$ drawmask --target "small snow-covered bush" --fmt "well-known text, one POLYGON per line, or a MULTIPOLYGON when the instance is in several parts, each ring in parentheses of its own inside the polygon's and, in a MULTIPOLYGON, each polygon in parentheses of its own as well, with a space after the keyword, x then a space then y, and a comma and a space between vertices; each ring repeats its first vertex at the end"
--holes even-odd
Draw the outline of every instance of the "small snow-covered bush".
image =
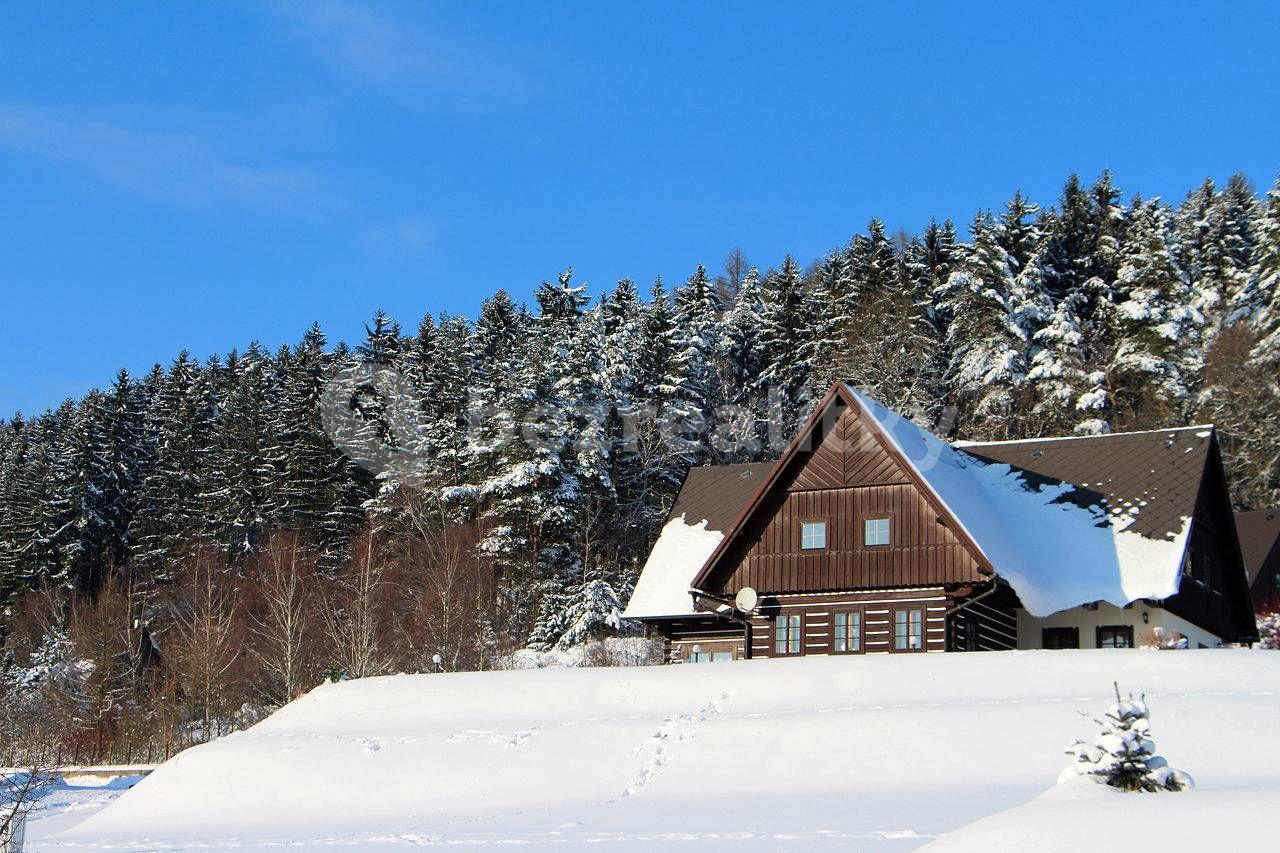
POLYGON ((1080 777, 1089 777, 1099 782, 1128 792, 1184 791, 1194 787, 1194 780, 1186 773, 1169 767, 1165 759, 1155 753, 1155 745, 1150 736, 1149 710, 1144 695, 1122 699, 1116 684, 1116 703, 1108 708, 1101 720, 1095 720, 1101 727, 1101 732, 1092 744, 1077 740, 1065 750, 1075 760, 1059 775, 1059 784, 1080 777))
POLYGON ((1260 639, 1259 648, 1271 650, 1280 650, 1280 610, 1262 614, 1257 617, 1257 626, 1260 639))

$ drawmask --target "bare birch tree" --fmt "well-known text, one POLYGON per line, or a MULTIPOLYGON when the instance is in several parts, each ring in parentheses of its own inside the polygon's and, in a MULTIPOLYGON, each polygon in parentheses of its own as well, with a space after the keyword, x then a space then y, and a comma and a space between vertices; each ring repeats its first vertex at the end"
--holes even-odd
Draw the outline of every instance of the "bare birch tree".
POLYGON ((248 570, 248 576, 255 598, 249 618, 253 631, 249 641, 251 653, 261 667, 261 693, 271 705, 283 705, 295 698, 309 685, 314 674, 314 658, 311 641, 314 630, 312 600, 317 583, 315 550, 295 532, 281 532, 271 537, 248 570))
POLYGON ((390 669, 389 654, 383 643, 387 627, 389 585, 386 544, 380 530, 368 524, 352 541, 349 558, 342 572, 328 584, 329 588, 322 596, 321 613, 330 654, 335 667, 348 678, 360 678, 383 674, 390 669))
POLYGON ((171 650, 165 662, 177 679, 195 715, 202 723, 204 737, 212 738, 222 734, 227 722, 227 711, 232 705, 237 676, 236 668, 241 656, 242 631, 240 595, 230 581, 228 569, 211 549, 201 548, 186 562, 172 607, 173 624, 171 650))

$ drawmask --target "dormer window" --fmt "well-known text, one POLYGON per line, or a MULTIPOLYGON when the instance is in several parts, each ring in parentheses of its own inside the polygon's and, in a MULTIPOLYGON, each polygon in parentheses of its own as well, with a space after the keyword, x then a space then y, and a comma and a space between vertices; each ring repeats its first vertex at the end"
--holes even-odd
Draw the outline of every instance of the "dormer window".
POLYGON ((864 520, 864 546, 888 546, 891 541, 891 522, 889 518, 869 518, 864 520))
POLYGON ((827 525, 825 521, 810 521, 801 523, 801 550, 822 550, 826 548, 827 540, 827 525))

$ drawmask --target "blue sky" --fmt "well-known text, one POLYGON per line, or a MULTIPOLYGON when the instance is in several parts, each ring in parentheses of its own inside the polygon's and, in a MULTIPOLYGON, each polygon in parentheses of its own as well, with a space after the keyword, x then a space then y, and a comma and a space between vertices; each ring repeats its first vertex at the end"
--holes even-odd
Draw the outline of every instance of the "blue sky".
POLYGON ((37 411, 109 381, 120 365, 138 373, 186 348, 202 357, 258 339, 273 349, 318 320, 333 339, 359 337, 362 321, 380 306, 412 328, 424 312, 475 313, 483 296, 503 286, 520 298, 570 264, 595 292, 620 278, 683 280, 699 261, 715 265, 736 245, 763 269, 790 252, 807 262, 880 216, 891 229, 918 230, 934 215, 966 222, 978 207, 998 207, 1017 187, 1048 204, 1072 170, 1090 178, 1109 166, 1123 189, 1177 200, 1200 179, 1243 171, 1264 187, 1280 168, 1280 14, 1273 4, 1153 4, 1077 3, 1053 12, 1032 4, 460 3, 349 4, 332 0, 298 3, 231 2, 13 4, 0 22, 0 194, 6 214, 0 236, 0 414, 37 411))

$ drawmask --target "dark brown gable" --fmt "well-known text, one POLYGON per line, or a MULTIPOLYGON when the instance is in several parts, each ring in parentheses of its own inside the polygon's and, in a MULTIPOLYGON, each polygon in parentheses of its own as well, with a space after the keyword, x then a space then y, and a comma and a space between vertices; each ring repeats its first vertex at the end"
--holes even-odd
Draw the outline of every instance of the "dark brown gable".
POLYGON ((908 476, 896 459, 889 453, 876 431, 868 428, 855 408, 845 407, 830 429, 805 461, 788 488, 793 491, 835 488, 863 485, 909 483, 908 476))
POLYGON ((1163 603, 1169 611, 1209 630, 1228 641, 1253 642, 1258 640, 1247 576, 1242 557, 1216 433, 1210 440, 1196 502, 1188 544, 1188 570, 1180 581, 1179 592, 1163 603))
POLYGON ((959 526, 841 383, 837 383, 827 394, 702 569, 692 586, 705 591, 730 594, 747 585, 766 593, 849 590, 976 582, 990 578, 977 547, 965 538, 959 526), (864 521, 869 518, 891 518, 892 540, 890 546, 867 546, 863 539, 864 521), (801 549, 801 524, 815 520, 826 521, 828 545, 819 551, 801 549))

